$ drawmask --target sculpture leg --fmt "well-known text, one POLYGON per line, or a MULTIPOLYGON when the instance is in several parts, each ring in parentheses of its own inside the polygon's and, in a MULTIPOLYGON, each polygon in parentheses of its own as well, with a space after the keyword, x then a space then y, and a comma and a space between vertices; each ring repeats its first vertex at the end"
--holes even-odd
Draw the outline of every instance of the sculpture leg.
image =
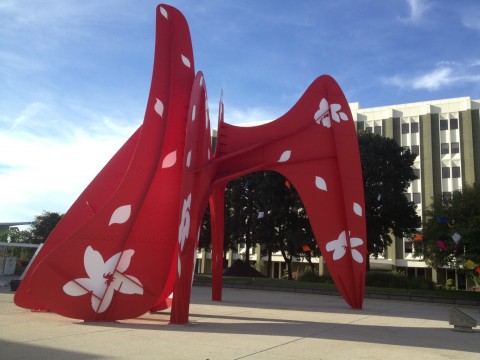
POLYGON ((224 229, 224 198, 225 186, 223 184, 215 186, 209 199, 210 205, 212 248, 212 301, 222 301, 222 282, 223 260, 224 229))

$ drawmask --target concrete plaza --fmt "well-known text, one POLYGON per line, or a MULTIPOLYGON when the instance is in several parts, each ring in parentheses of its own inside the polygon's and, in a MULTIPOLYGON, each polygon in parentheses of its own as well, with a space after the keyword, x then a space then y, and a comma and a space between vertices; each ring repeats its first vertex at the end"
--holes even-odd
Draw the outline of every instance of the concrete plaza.
MULTIPOLYGON (((194 286, 190 311, 191 322, 188 326, 169 325, 169 313, 147 314, 136 319, 111 323, 86 323, 49 313, 32 312, 16 307, 13 302, 13 294, 8 287, 0 288, 0 359, 210 359, 272 359, 276 360, 309 359, 443 359, 480 359, 480 331, 478 327, 471 333, 456 332, 448 322, 448 305, 427 303, 365 299, 364 310, 351 310, 340 297, 319 295, 234 289, 224 289, 223 302, 211 302, 210 288, 194 286)), ((478 307, 460 307, 474 316, 479 317, 478 307)))

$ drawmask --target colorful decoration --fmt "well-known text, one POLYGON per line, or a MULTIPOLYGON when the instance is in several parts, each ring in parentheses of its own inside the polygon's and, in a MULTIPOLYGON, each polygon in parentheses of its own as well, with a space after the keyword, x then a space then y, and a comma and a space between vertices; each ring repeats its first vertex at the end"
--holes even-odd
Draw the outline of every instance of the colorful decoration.
POLYGON ((442 250, 446 250, 446 248, 445 243, 441 240, 437 240, 437 246, 442 250))
POLYGON ((205 79, 201 71, 195 74, 193 53, 187 21, 179 11, 167 5, 157 7, 156 45, 152 82, 144 122, 94 179, 75 202, 52 233, 35 259, 15 295, 15 304, 30 309, 48 309, 64 316, 91 321, 111 321, 137 317, 150 310, 155 311, 171 305, 171 323, 182 324, 188 321, 189 303, 201 222, 206 207, 209 202, 212 224, 212 299, 221 300, 223 259, 224 189, 230 181, 250 172, 268 170, 280 172, 298 192, 308 213, 317 242, 334 281, 345 300, 352 308, 361 309, 363 301, 367 253, 362 173, 355 128, 346 98, 337 84, 330 76, 321 76, 314 81, 291 110, 274 122, 255 127, 237 127, 224 122, 223 102, 220 100, 217 149, 212 152, 210 122, 205 79))

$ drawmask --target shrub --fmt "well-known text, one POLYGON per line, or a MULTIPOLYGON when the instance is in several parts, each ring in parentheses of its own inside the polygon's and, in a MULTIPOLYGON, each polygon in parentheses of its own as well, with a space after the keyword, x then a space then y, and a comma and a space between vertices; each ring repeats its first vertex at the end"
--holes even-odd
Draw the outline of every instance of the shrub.
POLYGON ((377 287, 397 288, 414 289, 422 289, 426 290, 435 288, 435 284, 431 281, 423 278, 408 278, 404 273, 396 271, 389 272, 375 271, 367 272, 366 279, 366 286, 377 287))

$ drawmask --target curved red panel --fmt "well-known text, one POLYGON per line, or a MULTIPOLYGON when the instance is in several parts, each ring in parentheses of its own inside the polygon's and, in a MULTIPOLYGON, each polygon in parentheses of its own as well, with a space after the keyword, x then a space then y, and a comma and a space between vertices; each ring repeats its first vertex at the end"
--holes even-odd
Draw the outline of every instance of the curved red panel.
POLYGON ((147 311, 154 305, 168 280, 168 275, 176 254, 177 219, 182 167, 179 160, 183 158, 186 118, 194 72, 193 54, 188 26, 182 14, 172 7, 162 5, 157 8, 156 44, 152 83, 144 121, 138 135, 134 136, 104 169, 101 176, 94 179, 88 189, 67 213, 61 227, 55 229, 51 236, 54 244, 45 246, 15 296, 15 304, 29 308, 45 308, 69 317, 90 320, 114 320, 139 316, 147 311), (87 217, 84 203, 92 204, 96 202, 98 206, 87 217), (111 187, 110 196, 104 196, 101 191, 111 187), (137 139, 133 152, 131 143, 137 139), (121 179, 116 184, 112 179, 121 179), (160 221, 166 226, 159 226, 160 221))

